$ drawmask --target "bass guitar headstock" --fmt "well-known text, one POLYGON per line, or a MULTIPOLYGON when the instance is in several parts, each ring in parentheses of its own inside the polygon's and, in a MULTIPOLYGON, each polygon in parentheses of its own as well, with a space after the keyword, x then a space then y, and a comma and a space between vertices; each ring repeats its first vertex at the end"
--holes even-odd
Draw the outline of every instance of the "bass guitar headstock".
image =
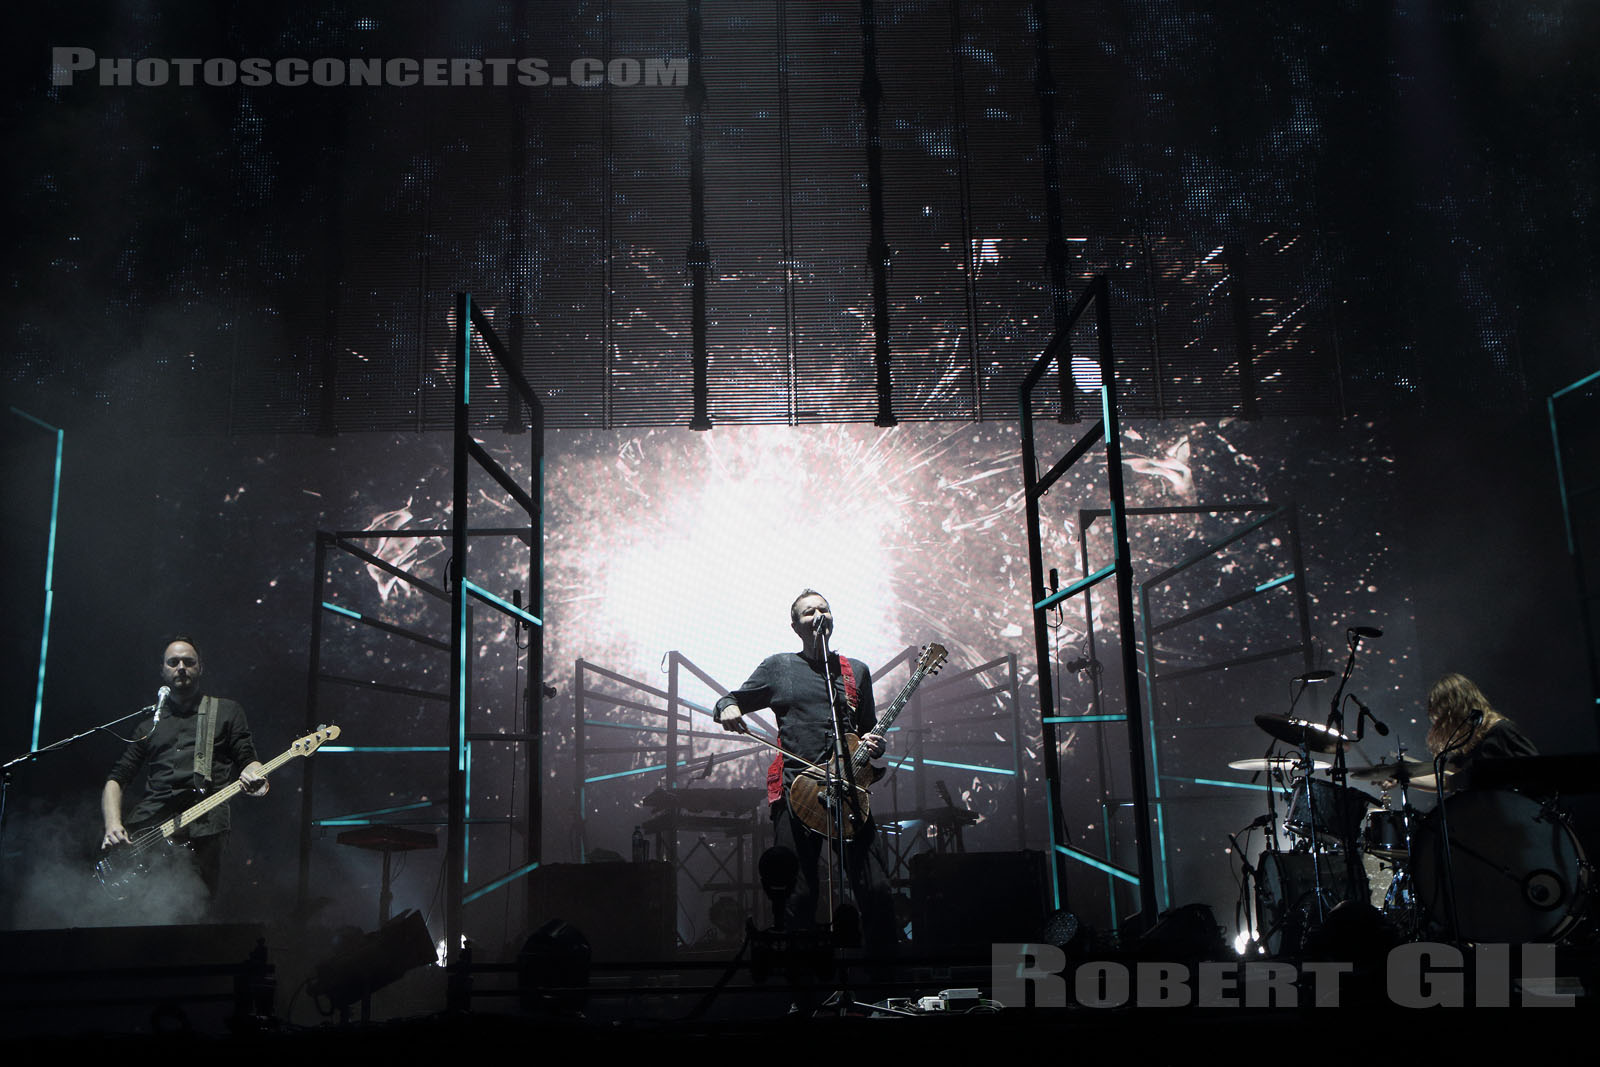
POLYGON ((309 756, 325 743, 337 739, 340 735, 340 728, 335 725, 323 725, 312 733, 298 739, 290 746, 290 750, 297 756, 309 756))

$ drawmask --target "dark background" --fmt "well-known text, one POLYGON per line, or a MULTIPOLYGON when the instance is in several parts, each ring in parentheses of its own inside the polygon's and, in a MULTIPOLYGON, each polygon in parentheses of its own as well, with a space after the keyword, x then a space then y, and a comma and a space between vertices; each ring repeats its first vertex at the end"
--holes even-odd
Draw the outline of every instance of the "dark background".
MULTIPOLYGON (((1313 607, 1325 655, 1341 655, 1343 626, 1372 620, 1412 639, 1376 687, 1415 707, 1437 673, 1465 670, 1548 751, 1593 750, 1596 726, 1544 398, 1595 369, 1596 13, 1571 3, 1236 5, 1202 3, 614 3, 525 4, 76 4, 14 18, 5 73, 5 402, 66 433, 44 742, 148 701, 160 636, 180 627, 206 634, 213 683, 277 726, 270 751, 296 732, 306 697, 310 548, 316 528, 358 526, 409 500, 431 522, 449 486, 435 430, 449 427, 452 296, 470 289, 511 337, 572 471, 648 427, 688 427, 700 371, 713 436, 741 425, 867 423, 883 413, 985 438, 961 464, 1014 449, 1015 385, 1089 276, 1110 276, 1125 410, 1163 450, 1188 432, 1239 438, 1249 469, 1197 478, 1203 493, 1289 497, 1325 517, 1315 551, 1335 596, 1313 607), (692 59, 703 86, 315 88, 51 86, 50 48, 71 44, 109 56, 541 56, 556 70, 578 56, 692 59), (884 235, 889 396, 875 374, 873 231, 884 235), (1361 561, 1380 558, 1395 582, 1365 599, 1361 561), (697 217, 709 266, 702 282, 690 268, 697 217), (1387 551, 1350 551, 1341 539, 1381 538, 1387 551), (695 292, 707 300, 704 339, 693 330, 695 292), (869 163, 875 127, 883 166, 876 184, 869 163)), ((8 684, 4 752, 25 751, 31 728, 54 440, 31 420, 5 414, 8 684)), ((115 747, 100 739, 18 774, 12 805, 90 802, 115 747)), ((236 837, 259 868, 235 890, 245 911, 277 906, 296 856, 293 835, 244 819, 236 837)), ((1573 485, 1599 477, 1592 384, 1564 426, 1573 485)), ((498 441, 504 384, 489 374, 473 390, 482 433, 498 441)), ((1025 624, 1025 600, 991 574, 985 592, 1025 624)), ((94 837, 93 803, 72 824, 94 837)))

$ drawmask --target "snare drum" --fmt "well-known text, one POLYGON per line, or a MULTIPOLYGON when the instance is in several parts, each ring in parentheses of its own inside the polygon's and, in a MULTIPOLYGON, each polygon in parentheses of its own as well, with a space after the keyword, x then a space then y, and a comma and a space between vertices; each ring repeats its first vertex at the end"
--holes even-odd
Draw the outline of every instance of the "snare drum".
POLYGON ((1362 791, 1335 785, 1329 781, 1303 776, 1297 779, 1285 825, 1291 833, 1301 837, 1314 835, 1316 841, 1328 845, 1360 841, 1362 823, 1368 808, 1381 806, 1379 800, 1362 791))
MULTIPOLYGON (((1441 806, 1448 820, 1459 936, 1468 941, 1522 943, 1560 940, 1576 923, 1588 893, 1590 871, 1583 849, 1559 812, 1515 791, 1466 791, 1446 799, 1441 806)), ((1412 874, 1417 900, 1448 931, 1450 920, 1440 812, 1438 808, 1414 827, 1412 874)))
POLYGON ((1361 847, 1366 853, 1385 859, 1392 860, 1405 857, 1408 852, 1406 832, 1406 815, 1404 811, 1390 810, 1376 810, 1368 813, 1362 830, 1361 847))

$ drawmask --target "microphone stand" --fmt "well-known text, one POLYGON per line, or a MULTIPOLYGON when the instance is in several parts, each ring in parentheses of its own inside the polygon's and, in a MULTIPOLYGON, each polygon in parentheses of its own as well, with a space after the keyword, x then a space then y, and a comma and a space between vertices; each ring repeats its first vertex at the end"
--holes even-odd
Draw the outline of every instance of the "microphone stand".
POLYGON ((1474 735, 1482 718, 1475 717, 1468 720, 1466 733, 1458 740, 1454 736, 1434 759, 1434 780, 1437 799, 1436 809, 1441 823, 1440 845, 1442 849, 1443 887, 1445 891, 1450 928, 1451 944, 1461 944, 1448 814, 1445 791, 1445 773, 1450 753, 1466 746, 1474 735))
POLYGON ((0 764, 0 856, 5 855, 3 850, 12 768, 31 761, 44 754, 63 749, 96 733, 155 711, 157 705, 151 705, 50 744, 39 749, 26 752, 0 764))
MULTIPOLYGON (((1334 765, 1329 774, 1336 788, 1333 801, 1335 825, 1345 854, 1346 889, 1353 892, 1358 883, 1356 872, 1360 870, 1353 843, 1346 834, 1345 806, 1347 775, 1343 705, 1345 689, 1354 667, 1363 634, 1353 627, 1349 633, 1349 654, 1337 689, 1333 696, 1327 726, 1334 736, 1334 765)), ((1365 726, 1358 717, 1358 742, 1360 730, 1365 726)))
MULTIPOLYGON (((853 815, 859 815, 854 778, 849 773, 853 759, 844 735, 848 732, 843 721, 843 711, 834 686, 827 626, 819 623, 816 630, 817 646, 821 653, 824 680, 828 693, 833 745, 826 782, 827 793, 832 797, 833 849, 828 850, 829 864, 829 926, 835 937, 834 948, 838 948, 839 920, 849 888, 845 831, 847 823, 853 815)), ((838 989, 823 1003, 842 1016, 850 1009, 875 1010, 875 1006, 857 1001, 850 990, 848 967, 841 959, 837 964, 838 989)), ((863 914, 858 901, 855 906, 857 936, 862 934, 863 914)))

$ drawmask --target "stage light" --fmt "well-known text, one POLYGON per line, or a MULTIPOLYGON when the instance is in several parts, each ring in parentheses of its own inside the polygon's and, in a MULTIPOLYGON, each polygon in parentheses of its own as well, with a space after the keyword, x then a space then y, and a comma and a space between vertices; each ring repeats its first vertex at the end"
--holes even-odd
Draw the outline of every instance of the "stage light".
POLYGON ((343 1012, 359 1000, 363 1006, 363 1019, 370 1015, 370 998, 373 993, 391 984, 412 969, 436 962, 435 947, 420 913, 408 909, 372 933, 358 935, 340 948, 336 954, 318 965, 307 987, 312 997, 330 1002, 329 1015, 335 1008, 343 1012))

